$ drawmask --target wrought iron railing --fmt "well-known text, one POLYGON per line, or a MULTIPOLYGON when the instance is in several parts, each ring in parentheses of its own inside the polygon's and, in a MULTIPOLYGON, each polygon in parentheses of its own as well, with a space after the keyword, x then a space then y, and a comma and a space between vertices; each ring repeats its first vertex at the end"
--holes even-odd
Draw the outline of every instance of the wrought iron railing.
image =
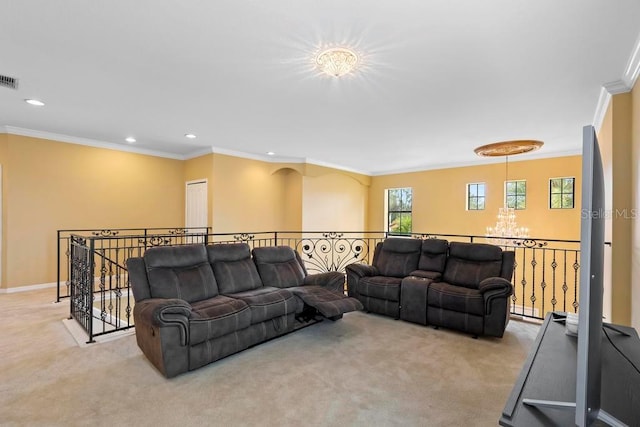
MULTIPOLYGON (((201 228, 139 228, 117 229, 93 229, 57 230, 57 288, 56 301, 60 303, 60 300, 71 296, 71 281, 70 283, 72 265, 71 263, 72 235, 84 237, 98 242, 99 249, 104 249, 105 244, 112 243, 110 238, 116 238, 118 242, 114 249, 135 248, 143 248, 163 244, 180 244, 201 242, 206 243, 206 239, 211 231, 211 227, 201 228)), ((116 255, 116 261, 119 254, 119 251, 116 255)), ((142 254, 143 250, 136 252, 142 254)))
MULTIPOLYGON (((292 231, 237 233, 215 233, 202 229, 167 228, 163 229, 90 230, 73 231, 65 230, 58 231, 58 300, 70 298, 70 313, 87 332, 91 341, 97 336, 134 327, 132 313, 134 302, 130 289, 125 261, 130 257, 141 256, 149 247, 198 243, 211 244, 235 242, 246 242, 252 247, 286 245, 299 251, 309 272, 344 271, 346 265, 356 262, 371 263, 376 244, 388 236, 386 232, 346 232, 292 231)), ((439 238, 456 241, 500 244, 504 249, 516 251, 516 265, 513 279, 514 291, 511 302, 511 314, 525 318, 542 319, 549 310, 578 311, 579 241, 544 239, 532 239, 496 242, 483 236, 444 234, 432 234, 412 233, 409 237, 424 239, 439 238)))

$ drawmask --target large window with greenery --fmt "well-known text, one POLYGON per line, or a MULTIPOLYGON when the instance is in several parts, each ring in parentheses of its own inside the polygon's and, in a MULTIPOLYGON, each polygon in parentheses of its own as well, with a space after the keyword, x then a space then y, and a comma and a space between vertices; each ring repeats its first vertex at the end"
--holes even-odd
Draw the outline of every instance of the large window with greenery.
POLYGON ((467 185, 467 210, 485 210, 485 183, 471 183, 467 185))
POLYGON ((518 180, 516 181, 507 181, 505 186, 505 190, 506 204, 508 208, 512 208, 517 210, 521 210, 526 208, 526 180, 518 180))
POLYGON ((387 230, 389 233, 400 234, 407 234, 412 232, 412 188, 394 188, 386 190, 387 196, 387 230))
POLYGON ((550 179, 550 209, 569 209, 574 208, 575 177, 565 177, 563 178, 554 178, 550 179))

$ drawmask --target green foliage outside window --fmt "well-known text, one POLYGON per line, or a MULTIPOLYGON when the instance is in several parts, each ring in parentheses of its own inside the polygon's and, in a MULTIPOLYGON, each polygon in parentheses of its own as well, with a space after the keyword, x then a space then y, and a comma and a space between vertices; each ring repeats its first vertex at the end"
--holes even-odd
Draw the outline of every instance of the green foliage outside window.
POLYGON ((569 209, 574 208, 575 178, 555 178, 550 180, 550 209, 569 209))
POLYGON ((397 188, 388 190, 388 232, 396 234, 409 234, 412 230, 412 188, 397 188))
POLYGON ((467 184, 467 210, 485 210, 485 183, 473 183, 471 184, 467 184))
POLYGON ((508 208, 513 208, 517 210, 521 210, 526 208, 526 181, 522 180, 517 181, 507 181, 506 186, 506 203, 508 208))

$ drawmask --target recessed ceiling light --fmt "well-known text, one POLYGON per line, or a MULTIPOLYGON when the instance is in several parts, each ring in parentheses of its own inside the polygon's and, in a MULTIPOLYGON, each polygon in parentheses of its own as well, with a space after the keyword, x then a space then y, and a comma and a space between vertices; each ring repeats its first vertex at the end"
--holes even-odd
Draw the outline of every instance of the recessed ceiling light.
POLYGON ((187 138, 191 139, 195 139, 196 137, 196 135, 191 133, 186 133, 188 134, 183 135, 187 138))
POLYGON ((135 143, 136 141, 137 140, 133 137, 127 137, 125 140, 126 142, 131 143, 135 143))
POLYGON ((44 106, 45 104, 41 101, 34 99, 25 99, 25 103, 26 102, 31 105, 36 106, 44 106))
POLYGON ((275 155, 275 152, 270 151, 266 153, 267 155, 271 156, 275 155))

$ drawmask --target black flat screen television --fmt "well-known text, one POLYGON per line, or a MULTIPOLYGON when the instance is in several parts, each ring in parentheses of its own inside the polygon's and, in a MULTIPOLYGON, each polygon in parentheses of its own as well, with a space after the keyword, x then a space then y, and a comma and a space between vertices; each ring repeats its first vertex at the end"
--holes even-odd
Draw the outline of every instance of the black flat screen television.
POLYGON ((604 173, 601 155, 594 128, 586 125, 583 129, 581 234, 580 255, 580 279, 577 365, 576 392, 576 426, 590 426, 596 419, 600 419, 612 425, 616 425, 616 420, 600 408, 601 386, 601 354, 604 281, 605 205, 604 173))
POLYGON ((605 230, 605 185, 602 159, 594 127, 589 125, 583 128, 583 141, 582 166, 580 260, 577 361, 576 384, 576 402, 562 402, 545 400, 523 399, 524 404, 535 406, 575 410, 575 423, 579 426, 588 426, 599 420, 611 426, 622 426, 626 425, 601 408, 601 347, 603 335, 603 326, 614 328, 610 325, 603 324, 604 262, 605 230))

